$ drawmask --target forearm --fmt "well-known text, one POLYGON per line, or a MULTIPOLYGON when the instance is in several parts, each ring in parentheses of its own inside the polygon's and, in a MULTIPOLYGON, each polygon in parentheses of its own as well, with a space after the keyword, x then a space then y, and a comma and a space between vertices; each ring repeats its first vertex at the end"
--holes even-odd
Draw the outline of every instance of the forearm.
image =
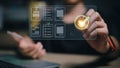
POLYGON ((106 54, 105 56, 109 57, 110 59, 113 58, 111 59, 119 57, 120 53, 120 45, 116 38, 113 36, 111 36, 111 41, 112 39, 115 49, 116 50, 110 50, 109 48, 109 50, 106 54))
MULTIPOLYGON (((111 48, 112 47, 108 44, 107 43, 109 42, 106 41, 104 42, 105 44, 93 46, 95 50, 103 54, 107 53, 111 48)), ((120 49, 119 43, 115 37, 111 36, 110 35, 112 42, 113 40, 113 44, 115 48, 115 51, 120 49)))
POLYGON ((109 45, 106 47, 106 51, 105 50, 103 50, 104 48, 103 49, 101 48, 101 53, 103 53, 104 57, 107 57, 107 58, 113 59, 114 58, 118 57, 120 53, 120 46, 119 43, 117 40, 114 36, 110 36, 114 46, 116 48, 113 51, 109 44, 109 45), (103 51, 102 50, 103 50, 103 51), (104 52, 103 52, 104 51, 104 52))
POLYGON ((111 49, 113 51, 119 50, 120 48, 118 40, 113 36, 109 36, 109 42, 107 38, 107 45, 106 45, 109 51, 111 49), (112 44, 110 44, 111 41, 112 44))

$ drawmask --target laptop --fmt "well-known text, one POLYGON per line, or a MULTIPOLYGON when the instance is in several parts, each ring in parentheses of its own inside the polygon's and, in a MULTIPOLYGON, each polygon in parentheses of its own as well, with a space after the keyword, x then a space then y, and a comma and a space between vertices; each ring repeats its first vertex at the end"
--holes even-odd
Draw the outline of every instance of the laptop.
POLYGON ((41 60, 31 60, 25 59, 27 60, 23 59, 20 59, 15 56, 11 55, 7 56, 0 56, 0 68, 59 68, 60 66, 60 64, 52 62, 45 61, 41 60))

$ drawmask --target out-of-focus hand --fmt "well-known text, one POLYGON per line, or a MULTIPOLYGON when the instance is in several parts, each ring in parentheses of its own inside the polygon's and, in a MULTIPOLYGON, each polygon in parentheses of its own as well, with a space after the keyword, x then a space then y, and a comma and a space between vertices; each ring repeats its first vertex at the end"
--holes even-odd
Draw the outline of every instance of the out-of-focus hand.
MULTIPOLYGON (((40 59, 46 54, 46 50, 42 48, 44 47, 43 46, 41 42, 37 42, 36 45, 29 37, 25 36, 26 37, 22 37, 24 38, 20 40, 16 37, 12 37, 19 43, 19 46, 18 46, 21 53, 25 56, 26 56, 30 57, 34 59, 40 59)), ((15 31, 14 34, 16 34, 15 31)))
POLYGON ((89 23, 90 22, 88 29, 84 32, 83 31, 83 36, 86 40, 87 38, 87 42, 91 45, 91 47, 98 51, 102 53, 105 53, 109 48, 109 46, 106 46, 106 41, 105 36, 109 35, 108 34, 108 29, 106 24, 98 12, 97 12, 92 9, 91 9, 86 13, 87 14, 85 15, 90 17, 89 23), (92 39, 95 38, 96 37, 96 39, 92 39))

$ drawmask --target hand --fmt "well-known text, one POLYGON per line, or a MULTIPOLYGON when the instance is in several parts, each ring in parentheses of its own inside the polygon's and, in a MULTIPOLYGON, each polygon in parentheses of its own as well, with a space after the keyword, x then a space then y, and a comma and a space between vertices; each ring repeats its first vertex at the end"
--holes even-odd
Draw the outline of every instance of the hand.
POLYGON ((19 48, 22 54, 26 56, 28 56, 34 59, 40 59, 44 56, 46 52, 44 48, 43 50, 43 44, 42 46, 41 42, 36 43, 38 44, 33 43, 33 41, 28 37, 24 37, 24 39, 20 41, 19 46, 19 48))
MULTIPOLYGON (((25 56, 32 57, 30 58, 36 59, 40 59, 46 54, 46 50, 44 49, 43 48, 43 44, 42 46, 41 42, 39 42, 36 44, 28 37, 27 36, 22 39, 21 40, 14 36, 13 38, 19 43, 19 49, 21 53, 25 56)), ((14 33, 15 35, 15 32, 14 33)))
POLYGON ((87 41, 90 45, 91 47, 100 52, 103 53, 107 52, 107 51, 109 48, 110 47, 105 44, 107 43, 105 37, 106 35, 107 37, 108 33, 107 24, 106 24, 98 12, 97 12, 92 9, 91 9, 86 13, 87 14, 85 15, 90 17, 89 23, 90 22, 89 26, 87 30, 83 32, 83 36, 86 40, 87 38, 87 41), (96 39, 93 39, 94 38, 96 39))

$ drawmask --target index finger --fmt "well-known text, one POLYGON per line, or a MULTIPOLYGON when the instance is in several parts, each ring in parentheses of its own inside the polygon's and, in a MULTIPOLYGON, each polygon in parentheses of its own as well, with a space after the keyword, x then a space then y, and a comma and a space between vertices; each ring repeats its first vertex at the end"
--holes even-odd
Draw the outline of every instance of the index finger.
POLYGON ((23 37, 15 32, 7 31, 7 34, 11 35, 15 41, 20 42, 21 40, 22 38, 23 40, 23 37))

